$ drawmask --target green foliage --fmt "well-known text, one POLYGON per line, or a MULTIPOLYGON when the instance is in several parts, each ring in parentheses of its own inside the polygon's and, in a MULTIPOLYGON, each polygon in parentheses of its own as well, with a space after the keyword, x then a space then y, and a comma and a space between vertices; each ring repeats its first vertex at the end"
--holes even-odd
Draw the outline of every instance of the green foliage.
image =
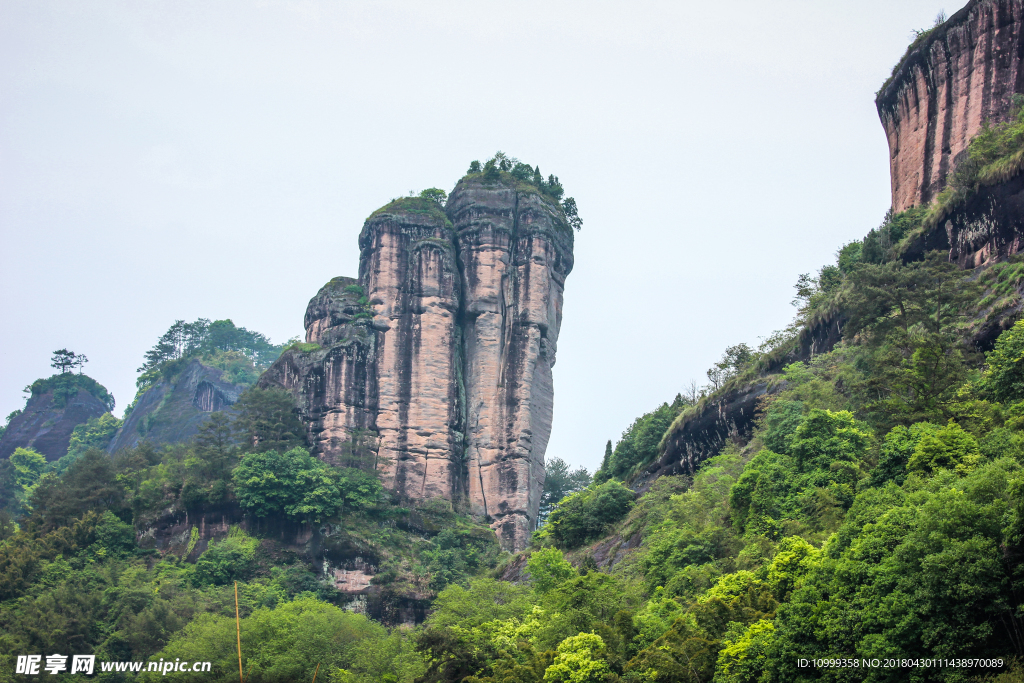
POLYGON ((95 545, 97 553, 105 557, 124 557, 132 553, 136 546, 134 528, 117 517, 111 511, 107 510, 99 517, 95 529, 95 545))
POLYGON ((442 207, 444 207, 447 201, 447 194, 444 190, 437 188, 427 188, 429 189, 422 190, 419 195, 422 198, 428 199, 435 202, 442 207))
POLYGON ((421 556, 431 574, 430 585, 431 590, 439 591, 454 583, 460 582, 477 573, 481 567, 492 564, 498 550, 497 541, 493 534, 484 535, 447 528, 441 531, 433 540, 431 549, 423 551, 421 556))
POLYGON ((985 121, 980 132, 969 142, 966 157, 959 160, 955 167, 946 176, 946 187, 935 199, 929 208, 926 225, 932 228, 955 208, 965 202, 981 187, 1004 182, 1018 173, 1024 165, 1024 98, 1015 93, 1009 119, 995 124, 985 121))
POLYGON ((894 427, 885 435, 881 448, 881 453, 878 464, 871 473, 870 484, 876 486, 880 486, 891 480, 901 486, 907 477, 907 465, 923 434, 935 431, 938 427, 930 423, 925 422, 914 424, 909 427, 899 426, 894 427))
POLYGON ((54 351, 51 360, 51 366, 60 370, 61 374, 70 372, 73 368, 77 367, 81 368, 88 360, 84 354, 77 354, 65 348, 54 351))
POLYGON ((443 207, 435 198, 422 196, 416 197, 403 197, 397 198, 372 213, 366 220, 372 220, 377 217, 400 212, 405 213, 418 214, 433 219, 439 225, 451 229, 452 225, 444 212, 443 207))
POLYGON ((958 425, 951 421, 947 426, 930 430, 923 430, 907 465, 907 469, 912 472, 930 473, 941 468, 955 468, 958 472, 965 473, 974 469, 980 462, 982 458, 977 440, 958 425))
POLYGON ((338 513, 342 505, 342 498, 338 488, 338 474, 334 469, 313 457, 303 448, 294 448, 286 452, 267 451, 243 455, 232 476, 239 505, 260 517, 283 514, 293 519, 319 522, 338 513))
POLYGON ((578 213, 578 209, 574 198, 568 197, 562 201, 562 208, 569 226, 579 231, 581 230, 583 222, 578 213))
POLYGON ((26 523, 30 528, 41 532, 68 526, 89 511, 111 511, 120 516, 128 517, 130 513, 125 506, 125 486, 117 480, 115 468, 109 456, 103 451, 89 450, 71 464, 65 473, 59 477, 53 474, 47 474, 38 481, 29 501, 32 512, 26 523))
MULTIPOLYGON (((80 429, 81 456, 64 471, 48 472, 16 458, 0 463, 0 490, 8 501, 17 487, 33 510, 16 524, 0 514, 0 671, 16 652, 94 651, 106 659, 172 658, 210 659, 218 668, 202 680, 235 680, 233 583, 239 581, 245 678, 254 681, 309 679, 318 661, 325 681, 360 682, 724 681, 859 680, 864 674, 795 667, 799 657, 1004 657, 1021 653, 1014 639, 1024 607, 1024 383, 1016 366, 1024 355, 1024 327, 1016 326, 1000 338, 984 372, 964 341, 1016 296, 1023 265, 1010 261, 971 280, 933 255, 921 263, 904 264, 896 257, 921 229, 925 211, 918 209, 887 217, 865 240, 841 248, 836 262, 798 282, 798 322, 755 351, 742 344, 729 348, 708 379, 727 389, 753 381, 768 383, 751 436, 737 434, 690 476, 662 477, 640 497, 614 479, 634 476, 657 457, 669 424, 705 409, 680 397, 635 421, 614 449, 610 441, 594 484, 556 458, 550 461, 541 509, 555 506, 528 556, 509 557, 493 575, 517 576, 518 584, 484 577, 500 553, 492 532, 457 514, 459 501, 429 499, 408 510, 391 506, 377 477, 379 434, 356 433, 333 468, 301 449, 303 431, 290 394, 252 391, 241 403, 237 422, 215 413, 192 444, 126 449, 112 458, 89 448, 96 423, 80 429), (236 503, 254 515, 328 522, 330 542, 379 558, 370 609, 396 621, 404 599, 438 593, 425 624, 417 629, 386 628, 329 604, 343 600, 317 564, 312 569, 272 538, 256 539, 232 529, 227 538, 210 541, 194 564, 200 511, 228 512, 236 503), (134 536, 170 512, 188 511, 190 525, 160 560, 151 535, 134 536), (787 355, 818 343, 808 329, 849 316, 846 341, 799 363, 787 355)), ((469 171, 558 201, 569 214, 558 179, 503 154, 469 171)), ((399 199, 386 210, 440 212, 441 195, 399 199)), ((247 371, 236 349, 211 351, 226 372, 247 371)), ((960 671, 924 671, 920 680, 966 680, 960 671)), ((871 680, 903 681, 906 670, 871 670, 871 680)), ((173 358, 154 368, 148 382, 175 367, 173 358)))
MULTIPOLYGON (((807 574, 789 602, 779 607, 775 640, 764 668, 779 680, 796 677, 793 652, 808 657, 824 655, 870 657, 979 657, 1007 651, 998 625, 1016 607, 1007 589, 1011 572, 995 550, 1004 539, 1003 522, 1012 480, 1020 466, 1015 462, 1003 461, 983 465, 961 480, 950 472, 940 473, 922 487, 919 479, 909 479, 902 492, 892 484, 862 493, 834 542, 830 542, 820 565, 807 574)), ((896 671, 881 680, 900 680, 896 671)))
POLYGON ((555 544, 562 548, 573 548, 598 537, 610 526, 626 515, 633 506, 635 495, 632 490, 616 481, 610 481, 603 484, 572 494, 561 501, 548 517, 547 523, 539 534, 543 537, 550 537, 555 544))
POLYGON ((211 540, 206 551, 197 559, 192 576, 194 586, 227 585, 235 581, 243 581, 251 577, 255 567, 255 553, 258 546, 258 540, 249 536, 237 527, 232 527, 228 537, 219 542, 211 540))
MULTIPOLYGON (((739 529, 773 538, 783 533, 783 522, 789 520, 821 530, 829 530, 852 503, 871 440, 870 433, 847 411, 836 412, 814 409, 799 424, 788 440, 788 452, 780 453, 764 450, 752 459, 730 492, 730 503, 734 522, 739 529)), ((781 437, 776 440, 785 444, 787 439, 781 437)))
POLYGON ((625 479, 642 467, 656 460, 660 453, 659 445, 666 431, 685 406, 681 401, 672 404, 664 403, 656 409, 640 417, 623 433, 622 438, 616 445, 607 468, 603 465, 600 471, 594 475, 595 481, 602 483, 612 478, 625 479))
MULTIPOLYGON (((350 669, 358 660, 360 651, 386 639, 386 630, 362 616, 319 601, 311 597, 299 597, 293 601, 283 603, 274 608, 258 608, 240 623, 241 643, 246 680, 254 683, 311 680, 318 663, 324 678, 332 669, 350 669)), ((234 681, 238 675, 235 622, 233 617, 206 614, 189 624, 155 657, 173 661, 177 658, 213 662, 214 675, 198 673, 175 674, 182 681, 234 681)), ((162 681, 160 674, 146 673, 139 677, 144 681, 162 681)))
POLYGON ((539 593, 547 593, 576 575, 576 571, 564 557, 563 553, 555 548, 542 548, 532 553, 527 563, 527 569, 529 573, 531 582, 539 593))
POLYGON ((715 680, 724 683, 754 683, 760 678, 775 631, 774 622, 763 619, 752 624, 734 639, 724 639, 717 659, 715 680))
POLYGON ((416 637, 416 649, 424 656, 428 668, 417 681, 437 682, 444 681, 461 681, 468 676, 478 674, 486 667, 488 658, 498 655, 486 632, 480 629, 487 623, 515 619, 521 622, 532 610, 529 588, 491 579, 474 579, 466 589, 458 584, 452 584, 439 594, 434 603, 435 611, 428 619, 423 630, 416 637))
POLYGON ((108 412, 98 417, 90 418, 87 422, 77 425, 72 432, 67 454, 59 459, 53 466, 53 471, 59 474, 66 470, 69 465, 88 450, 93 449, 105 450, 122 424, 121 420, 108 412))
POLYGON ((145 362, 138 370, 141 374, 136 380, 137 394, 125 411, 123 420, 127 420, 143 393, 161 381, 171 382, 193 359, 223 371, 222 379, 236 384, 251 385, 283 352, 285 345, 273 345, 263 334, 238 327, 230 320, 211 321, 201 318, 191 323, 179 319, 162 335, 154 347, 145 354, 145 362))
POLYGON ((940 334, 948 331, 978 298, 978 286, 940 252, 930 252, 925 260, 905 265, 895 262, 880 265, 862 264, 850 274, 851 282, 848 306, 850 317, 844 329, 844 335, 850 338, 863 333, 870 342, 877 345, 887 339, 894 331, 909 336, 915 326, 930 334, 940 334))
POLYGON ((485 162, 481 168, 479 161, 472 161, 466 175, 482 175, 484 180, 493 182, 503 178, 510 184, 522 191, 532 191, 548 198, 560 209, 565 220, 565 229, 581 230, 582 220, 579 215, 576 201, 570 197, 563 199, 564 189, 557 176, 549 175, 546 181, 537 166, 532 166, 498 150, 493 157, 485 162))
MULTIPOLYGON (((562 500, 565 496, 587 488, 591 483, 592 479, 588 471, 583 467, 570 471, 569 466, 563 459, 555 457, 545 464, 545 481, 541 496, 539 520, 543 521, 558 502, 562 500)), ((610 450, 610 441, 608 445, 610 450)))
POLYGON ((10 457, 10 461, 15 471, 15 483, 24 490, 31 488, 39 479, 46 467, 46 460, 43 455, 29 448, 17 447, 10 457))
POLYGON ((984 379, 984 387, 997 401, 1010 403, 1024 399, 1024 347, 1024 321, 1018 321, 1009 329, 1000 334, 995 343, 993 350, 986 355, 987 369, 984 379))
MULTIPOLYGON (((895 213, 890 209, 886 214, 881 225, 877 228, 870 231, 858 245, 856 260, 851 260, 852 251, 846 254, 846 270, 840 263, 840 268, 845 273, 851 272, 857 261, 867 264, 880 264, 896 261, 909 242, 920 235, 928 213, 927 206, 914 206, 900 213, 895 213)), ((843 261, 841 252, 839 260, 843 261)))
POLYGON ((545 672, 543 680, 547 683, 599 683, 610 680, 610 671, 605 656, 606 649, 603 639, 594 633, 582 633, 565 639, 557 646, 557 653, 552 664, 545 672))
POLYGON ((262 373, 262 369, 255 366, 251 358, 241 351, 233 350, 221 350, 217 349, 203 354, 201 360, 205 365, 222 370, 221 380, 235 384, 248 385, 254 384, 262 373))
POLYGON ((85 548, 95 540, 95 529, 98 519, 96 513, 88 513, 68 526, 40 534, 32 534, 23 529, 0 544, 0 602, 17 597, 25 591, 46 567, 47 563, 64 554, 70 554, 85 548))
POLYGON ((837 266, 842 274, 848 274, 861 259, 863 244, 855 241, 847 244, 842 247, 837 254, 837 266))
POLYGON ((245 448, 260 451, 268 451, 273 450, 284 451, 304 445, 304 427, 297 417, 295 400, 287 390, 277 387, 265 389, 253 387, 243 392, 234 406, 237 416, 235 423, 236 429, 242 433, 245 448))
POLYGON ((864 340, 862 376, 853 379, 852 385, 863 397, 863 407, 871 422, 884 431, 897 424, 907 425, 920 421, 945 422, 952 414, 956 391, 967 377, 972 352, 962 342, 958 330, 979 294, 978 282, 965 278, 961 271, 938 253, 931 253, 925 261, 906 265, 894 262, 878 266, 863 263, 849 275, 850 286, 847 293, 849 319, 843 333, 849 340, 864 340))
POLYGON ((54 375, 45 379, 39 379, 32 383, 29 388, 32 397, 40 396, 52 391, 52 404, 54 408, 61 409, 65 407, 70 399, 77 395, 79 391, 85 391, 100 401, 111 412, 116 405, 113 396, 101 385, 90 377, 82 374, 64 373, 54 375))
POLYGON ((235 352, 245 357, 257 369, 265 369, 280 355, 281 347, 273 345, 263 334, 238 327, 230 320, 211 321, 201 318, 191 323, 179 319, 163 334, 152 349, 145 354, 145 362, 139 371, 143 373, 154 370, 159 370, 170 361, 196 357, 209 361, 227 364, 238 356, 220 355, 221 360, 217 362, 218 354, 235 352))
POLYGON ((301 353, 310 353, 318 351, 323 348, 317 343, 307 343, 297 340, 285 346, 284 351, 296 350, 301 353))
POLYGON ((196 474, 203 479, 223 479, 229 475, 237 461, 237 450, 234 437, 235 431, 228 416, 219 411, 210 414, 209 418, 199 429, 195 438, 196 474))
POLYGON ((765 414, 765 428, 762 438, 765 447, 776 452, 787 453, 791 452, 793 439, 795 438, 797 429, 803 421, 804 417, 803 411, 804 405, 801 401, 777 400, 771 403, 765 414))

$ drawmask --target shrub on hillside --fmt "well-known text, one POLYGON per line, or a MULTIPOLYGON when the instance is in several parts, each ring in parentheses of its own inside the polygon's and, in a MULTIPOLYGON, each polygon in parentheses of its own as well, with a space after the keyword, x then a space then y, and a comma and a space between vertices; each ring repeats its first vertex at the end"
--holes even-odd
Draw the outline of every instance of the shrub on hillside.
POLYGON ((584 490, 566 497, 550 515, 541 535, 550 537, 559 548, 572 548, 599 537, 611 525, 623 518, 634 505, 635 494, 631 489, 616 481, 610 481, 600 485, 584 490))

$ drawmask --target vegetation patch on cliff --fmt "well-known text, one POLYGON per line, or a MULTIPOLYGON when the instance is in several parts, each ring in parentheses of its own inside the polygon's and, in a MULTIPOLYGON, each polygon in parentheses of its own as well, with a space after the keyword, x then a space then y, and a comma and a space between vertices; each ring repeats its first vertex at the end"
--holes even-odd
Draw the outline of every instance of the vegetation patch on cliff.
POLYGON ((960 161, 946 179, 946 186, 929 206, 921 228, 926 231, 933 229, 954 210, 965 203, 979 188, 1000 184, 1018 175, 1024 167, 1024 94, 1014 94, 1009 121, 993 123, 986 121, 982 129, 969 143, 966 157, 960 161))
POLYGON ((538 195, 550 203, 564 219, 564 224, 559 223, 557 227, 563 228, 571 237, 573 228, 578 232, 582 227, 582 220, 579 215, 575 199, 571 197, 564 198, 564 189, 558 177, 552 174, 545 179, 537 166, 533 166, 499 151, 482 166, 479 161, 472 161, 465 177, 479 179, 485 182, 501 182, 519 192, 538 195))
POLYGON ((433 220, 438 224, 452 230, 452 224, 443 210, 443 204, 439 202, 436 196, 424 196, 411 196, 394 199, 387 204, 371 213, 367 220, 368 221, 390 214, 407 214, 418 215, 433 220))
POLYGON ((82 389, 99 400, 106 406, 108 410, 113 410, 115 405, 114 397, 105 388, 92 378, 83 374, 77 374, 68 372, 55 374, 48 378, 35 380, 26 390, 33 397, 39 396, 52 392, 53 398, 53 408, 64 408, 68 400, 74 397, 82 389))

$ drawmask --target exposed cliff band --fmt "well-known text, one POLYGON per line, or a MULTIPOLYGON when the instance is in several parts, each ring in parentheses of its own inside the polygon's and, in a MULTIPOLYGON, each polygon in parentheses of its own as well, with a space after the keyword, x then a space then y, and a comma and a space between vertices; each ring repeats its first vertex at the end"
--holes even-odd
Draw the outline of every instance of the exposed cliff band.
POLYGON ((465 503, 471 512, 490 521, 506 549, 523 548, 535 524, 544 477, 544 456, 551 426, 553 399, 552 372, 560 325, 564 282, 572 267, 573 235, 557 199, 505 174, 471 174, 458 183, 445 208, 426 198, 397 199, 368 218, 358 238, 361 252, 358 281, 336 277, 310 302, 306 317, 307 343, 318 345, 287 351, 260 381, 263 386, 280 385, 296 394, 315 454, 333 464, 352 464, 372 458, 389 488, 408 499, 440 498, 465 503))
POLYGON ((878 93, 876 105, 889 144, 893 211, 900 212, 916 205, 928 204, 945 186, 947 175, 962 158, 969 142, 982 128, 985 123, 1003 120, 1011 109, 1013 94, 1024 91, 1024 75, 1021 68, 1024 52, 1021 31, 1024 14, 1024 0, 972 0, 946 22, 934 28, 911 49, 894 71, 893 76, 878 93))

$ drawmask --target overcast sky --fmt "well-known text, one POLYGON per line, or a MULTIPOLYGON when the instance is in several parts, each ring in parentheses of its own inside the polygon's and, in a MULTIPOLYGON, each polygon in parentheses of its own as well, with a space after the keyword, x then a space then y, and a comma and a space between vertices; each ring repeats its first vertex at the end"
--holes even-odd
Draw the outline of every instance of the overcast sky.
POLYGON ((305 304, 329 278, 357 274, 357 235, 366 216, 392 198, 432 186, 450 189, 474 159, 484 160, 499 149, 559 176, 584 220, 567 284, 555 375, 555 418, 548 454, 595 469, 608 439, 617 439, 636 417, 675 396, 691 378, 700 379, 728 344, 758 342, 793 318, 792 287, 798 276, 833 260, 836 249, 878 225, 890 202, 886 141, 872 100, 918 28, 928 27, 942 6, 922 0, 670 2, 485 2, 190 2, 0 1, 0 415, 24 406, 23 386, 51 373, 49 353, 63 346, 90 357, 85 370, 116 395, 118 415, 131 400, 142 355, 175 319, 228 319, 280 342, 301 333, 305 304))

